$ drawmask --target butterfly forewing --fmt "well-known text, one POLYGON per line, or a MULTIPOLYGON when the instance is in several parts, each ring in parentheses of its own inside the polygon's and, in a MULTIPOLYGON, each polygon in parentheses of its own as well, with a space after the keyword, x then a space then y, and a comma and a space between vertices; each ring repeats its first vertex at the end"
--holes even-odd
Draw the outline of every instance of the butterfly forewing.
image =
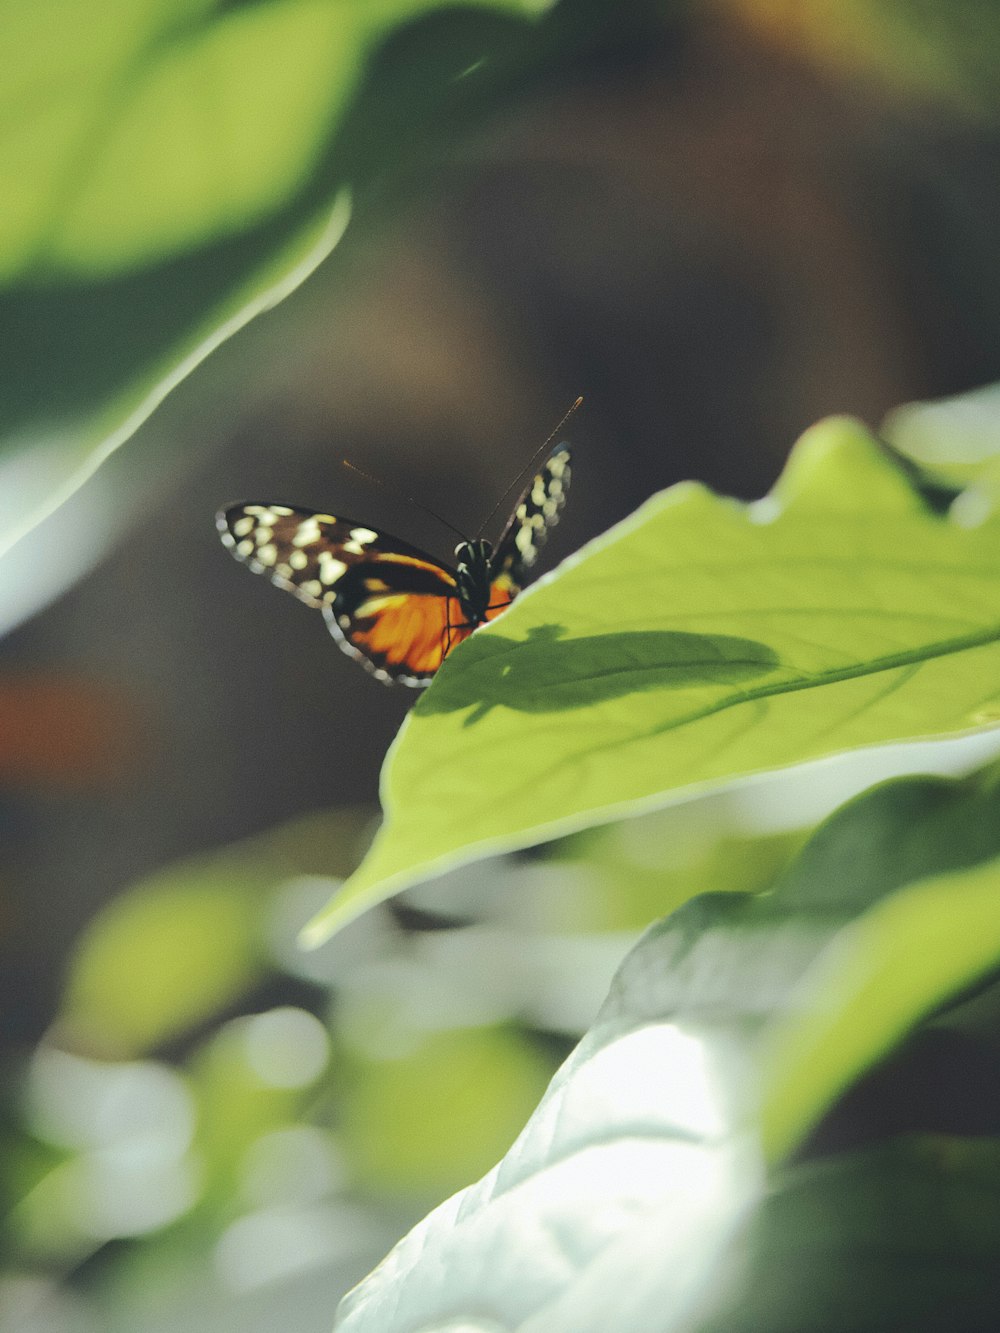
POLYGON ((557 522, 564 503, 571 475, 569 447, 560 444, 552 453, 521 495, 497 544, 491 567, 494 578, 504 578, 516 589, 522 584, 524 571, 534 563, 547 535, 547 530, 557 522))
POLYGON ((316 608, 333 603, 343 576, 356 565, 369 562, 397 568, 405 581, 405 570, 420 570, 419 591, 444 596, 454 588, 454 577, 445 566, 395 538, 380 533, 357 521, 297 507, 246 503, 222 510, 216 518, 222 541, 237 559, 316 608))

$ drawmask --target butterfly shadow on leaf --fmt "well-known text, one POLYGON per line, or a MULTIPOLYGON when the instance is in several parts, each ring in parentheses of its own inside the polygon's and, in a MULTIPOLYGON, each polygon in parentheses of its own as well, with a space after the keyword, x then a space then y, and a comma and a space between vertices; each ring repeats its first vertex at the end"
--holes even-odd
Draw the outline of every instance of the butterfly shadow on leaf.
POLYGON ((565 629, 556 623, 533 628, 525 640, 515 640, 495 632, 474 635, 455 650, 415 709, 421 715, 453 712, 473 707, 463 725, 474 725, 497 706, 530 713, 570 710, 636 693, 712 684, 742 684, 766 675, 781 664, 775 652, 764 643, 736 636, 696 634, 679 631, 633 631, 564 639, 565 629))

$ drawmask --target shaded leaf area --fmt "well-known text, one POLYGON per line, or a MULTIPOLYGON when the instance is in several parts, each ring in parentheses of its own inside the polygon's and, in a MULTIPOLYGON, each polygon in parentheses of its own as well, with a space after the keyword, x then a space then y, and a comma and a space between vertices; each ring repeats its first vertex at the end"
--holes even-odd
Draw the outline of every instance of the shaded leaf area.
POLYGON ((936 513, 905 472, 856 422, 831 418, 802 437, 771 496, 749 509, 690 483, 667 490, 521 597, 496 625, 481 630, 451 655, 401 731, 383 772, 384 826, 367 859, 315 927, 314 940, 391 892, 437 869, 677 799, 690 792, 861 746, 968 731, 1000 721, 1000 518, 967 530, 936 513))
MULTIPOLYGON (((1000 958, 1000 789, 995 769, 959 782, 919 777, 890 782, 849 803, 821 827, 768 894, 714 893, 693 900, 650 930, 623 963, 596 1024, 560 1071, 519 1139, 494 1172, 430 1215, 342 1305, 339 1329, 412 1333, 446 1316, 473 1320, 485 1309, 504 1327, 564 1331, 720 1328, 942 1327, 942 1311, 959 1295, 971 1312, 993 1308, 997 1141, 943 1148, 899 1141, 792 1163, 791 1154, 818 1126, 836 1099, 930 1019, 994 975, 1000 958), (927 1259, 925 1310, 914 1300, 902 1325, 883 1322, 908 1256, 927 1259), (806 1266, 831 1262, 828 1280, 811 1284, 792 1274, 803 1246, 806 1266), (856 1260, 857 1286, 842 1310, 832 1303, 856 1260), (949 1199, 972 1210, 940 1227, 940 1207, 949 1199), (726 1323, 747 1289, 755 1293, 742 1322, 726 1323), (758 1290, 783 1264, 787 1274, 771 1292, 758 1290)), ((954 1099, 979 1067, 958 1067, 954 1099)))
POLYGON ((719 1265, 717 1296, 690 1326, 700 1333, 817 1333, 896 1328, 912 1330, 988 1329, 1000 1325, 1000 1287, 994 1279, 1000 1259, 1000 1139, 968 1140, 940 1136, 908 1139, 803 1164, 781 1173, 749 1224, 719 1265))
POLYGON ((534 627, 523 642, 497 635, 477 637, 469 646, 463 673, 445 678, 423 706, 423 714, 448 713, 474 706, 462 723, 470 727, 496 706, 531 713, 561 711, 653 690, 669 689, 705 683, 738 684, 764 676, 780 664, 773 651, 764 644, 732 636, 650 631, 600 635, 560 642, 565 630, 556 624, 534 627))
MULTIPOLYGON (((81 40, 62 40, 67 15, 61 0, 45 0, 11 14, 0 108, 0 162, 8 166, 0 302, 6 354, 0 376, 0 448, 9 456, 17 485, 3 488, 10 510, 1 510, 4 550, 137 428, 170 388, 222 339, 298 285, 340 239, 352 205, 376 210, 418 178, 438 147, 524 79, 572 59, 606 32, 612 18, 601 4, 568 5, 541 19, 545 6, 514 0, 480 0, 461 6, 429 0, 389 0, 377 6, 312 0, 174 9, 123 0, 84 23, 78 7, 71 12, 81 40)), ((623 28, 649 23, 644 4, 629 8, 623 28)))

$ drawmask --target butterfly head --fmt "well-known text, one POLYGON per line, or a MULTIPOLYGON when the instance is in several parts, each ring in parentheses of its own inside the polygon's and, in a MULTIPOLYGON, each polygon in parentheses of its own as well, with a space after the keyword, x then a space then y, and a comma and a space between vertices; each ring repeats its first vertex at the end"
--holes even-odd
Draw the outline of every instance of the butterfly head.
POLYGON ((455 550, 457 591, 463 610, 472 624, 480 624, 486 617, 486 610, 490 602, 491 584, 491 566, 493 554, 492 544, 488 540, 478 539, 459 543, 455 550))

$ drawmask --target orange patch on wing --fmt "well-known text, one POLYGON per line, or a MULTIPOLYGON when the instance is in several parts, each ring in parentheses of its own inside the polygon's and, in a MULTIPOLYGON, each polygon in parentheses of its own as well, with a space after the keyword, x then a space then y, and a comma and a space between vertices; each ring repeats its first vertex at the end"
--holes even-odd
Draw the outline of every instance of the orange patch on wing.
MULTIPOLYGON (((371 599, 372 611, 349 636, 352 643, 378 665, 395 672, 404 671, 419 677, 432 675, 455 646, 469 636, 475 627, 468 624, 458 598, 423 595, 410 593, 371 599)), ((501 614, 513 598, 515 590, 508 579, 499 579, 492 584, 490 605, 486 612, 486 620, 493 620, 501 614)))
POLYGON ((457 598, 409 594, 381 599, 366 629, 355 629, 349 636, 356 647, 390 670, 404 669, 417 677, 433 674, 454 645, 472 632, 465 619, 457 598))
POLYGON ((487 621, 492 621, 502 614, 513 600, 519 590, 505 574, 491 584, 490 600, 484 616, 487 621))

